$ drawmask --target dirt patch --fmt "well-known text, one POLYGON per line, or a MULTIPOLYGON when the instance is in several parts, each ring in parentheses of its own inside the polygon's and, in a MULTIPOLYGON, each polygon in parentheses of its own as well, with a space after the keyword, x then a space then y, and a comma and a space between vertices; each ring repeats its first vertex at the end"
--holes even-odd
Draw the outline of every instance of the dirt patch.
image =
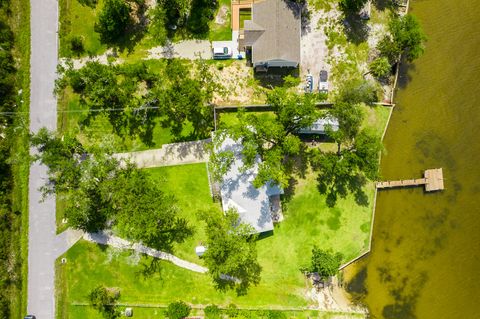
POLYGON ((224 25, 226 22, 229 10, 229 7, 225 5, 222 5, 219 10, 215 18, 215 23, 219 25, 224 25))
POLYGON ((222 62, 212 65, 211 69, 216 78, 219 83, 222 83, 225 88, 225 94, 217 94, 214 98, 214 103, 218 105, 233 105, 253 103, 258 103, 262 101, 262 91, 258 84, 255 81, 252 68, 246 66, 245 61, 236 61, 227 66, 222 66, 222 62))

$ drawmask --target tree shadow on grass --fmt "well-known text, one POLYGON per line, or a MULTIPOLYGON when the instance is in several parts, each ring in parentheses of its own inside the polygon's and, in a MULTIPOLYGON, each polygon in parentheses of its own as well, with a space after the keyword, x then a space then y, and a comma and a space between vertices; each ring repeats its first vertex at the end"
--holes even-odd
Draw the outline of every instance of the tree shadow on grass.
POLYGON ((348 41, 357 45, 358 45, 366 41, 368 37, 370 29, 367 23, 368 20, 363 19, 357 14, 348 14, 345 18, 343 22, 344 26, 344 31, 347 37, 348 41))
POLYGON ((368 196, 364 190, 364 186, 366 185, 367 181, 363 175, 349 172, 343 174, 326 174, 320 173, 317 178, 317 187, 320 193, 326 195, 326 203, 328 207, 334 207, 336 204, 339 198, 346 198, 348 194, 353 194, 356 204, 363 206, 369 206, 368 196))
POLYGON ((135 272, 135 276, 138 277, 143 277, 141 278, 146 279, 150 278, 156 274, 161 274, 162 270, 161 260, 156 258, 150 258, 150 260, 148 261, 141 262, 140 265, 141 268, 137 271, 135 272))

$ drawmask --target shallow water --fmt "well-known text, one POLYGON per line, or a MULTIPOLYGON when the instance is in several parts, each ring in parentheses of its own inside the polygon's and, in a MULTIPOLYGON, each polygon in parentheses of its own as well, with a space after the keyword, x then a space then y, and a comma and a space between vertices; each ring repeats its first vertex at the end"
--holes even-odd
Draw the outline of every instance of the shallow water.
POLYGON ((404 71, 396 99, 397 105, 384 141, 388 152, 383 158, 381 171, 384 179, 392 179, 420 177, 424 169, 443 167, 446 191, 432 194, 425 194, 422 188, 400 189, 379 192, 373 238, 373 251, 369 256, 347 269, 347 277, 353 277, 348 287, 369 306, 373 318, 468 319, 480 318, 480 90, 480 0, 416 0, 411 5, 411 12, 419 18, 429 38, 425 55, 404 71))

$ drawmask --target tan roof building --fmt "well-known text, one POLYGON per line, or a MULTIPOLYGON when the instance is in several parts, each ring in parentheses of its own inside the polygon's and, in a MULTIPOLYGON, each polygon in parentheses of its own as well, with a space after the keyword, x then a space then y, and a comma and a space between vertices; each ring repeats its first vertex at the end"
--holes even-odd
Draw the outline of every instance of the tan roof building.
POLYGON ((298 67, 300 60, 301 13, 297 5, 291 1, 285 0, 257 0, 253 3, 252 10, 252 20, 246 20, 244 23, 244 44, 246 48, 251 47, 251 58, 253 67, 267 69, 270 67, 298 67))

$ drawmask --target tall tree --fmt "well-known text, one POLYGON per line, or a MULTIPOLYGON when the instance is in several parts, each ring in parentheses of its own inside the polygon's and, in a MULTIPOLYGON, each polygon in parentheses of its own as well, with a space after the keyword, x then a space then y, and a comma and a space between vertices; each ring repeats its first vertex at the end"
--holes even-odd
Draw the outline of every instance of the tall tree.
POLYGON ((49 181, 44 187, 45 194, 55 192, 66 200, 65 216, 68 220, 69 226, 89 232, 94 232, 102 230, 112 225, 114 230, 122 236, 160 250, 172 251, 174 243, 181 243, 192 234, 193 230, 183 218, 178 217, 178 210, 173 197, 165 195, 156 184, 150 180, 146 172, 139 169, 132 164, 121 163, 111 156, 111 151, 101 147, 85 147, 74 138, 70 137, 58 137, 42 129, 38 134, 32 137, 32 145, 39 149, 39 154, 34 158, 48 166, 49 181))
POLYGON ((211 103, 214 93, 221 91, 222 87, 217 82, 205 61, 201 59, 197 61, 193 72, 184 62, 177 59, 167 61, 166 72, 169 81, 159 81, 153 90, 153 94, 158 102, 160 115, 162 116, 162 126, 171 128, 173 134, 177 136, 181 135, 183 129, 189 122, 193 127, 193 135, 196 137, 203 137, 208 136, 213 127, 213 106, 211 103))
POLYGON ((388 58, 392 63, 397 62, 400 54, 404 54, 407 61, 413 61, 422 55, 424 51, 427 38, 421 27, 419 22, 416 17, 410 14, 401 17, 399 16, 393 16, 389 24, 389 33, 378 43, 378 48, 382 55, 388 58))
POLYGON ((116 44, 123 37, 127 29, 132 23, 130 6, 126 0, 106 0, 100 13, 98 23, 95 24, 95 31, 99 33, 102 41, 108 44, 116 44))
POLYGON ((311 263, 309 267, 305 270, 311 273, 318 273, 321 277, 325 278, 336 275, 339 270, 340 264, 343 258, 342 254, 338 253, 332 253, 332 252, 320 249, 314 245, 312 252, 311 263))
POLYGON ((362 129, 362 124, 364 117, 361 107, 361 103, 373 104, 377 97, 375 88, 367 82, 360 80, 352 80, 344 83, 336 97, 334 106, 328 112, 330 116, 337 119, 339 124, 338 131, 327 127, 327 133, 337 144, 337 151, 333 152, 314 149, 310 151, 310 162, 312 166, 319 174, 317 179, 319 191, 327 195, 327 203, 330 207, 335 205, 338 197, 344 198, 350 193, 354 194, 357 203, 365 205, 367 200, 363 187, 368 179, 374 179, 378 177, 379 154, 382 148, 380 137, 370 130, 362 129))
POLYGON ((205 263, 209 269, 209 273, 217 289, 222 290, 231 289, 235 289, 238 295, 245 295, 250 285, 257 285, 260 281, 260 277, 261 267, 257 260, 257 256, 254 231, 250 225, 240 223, 238 213, 232 210, 227 211, 224 217, 219 210, 202 211, 199 216, 206 224, 207 242, 207 250, 203 256, 205 263))
POLYGON ((71 68, 61 69, 63 76, 56 82, 56 91, 59 92, 69 85, 80 98, 80 105, 90 111, 83 123, 88 125, 91 121, 99 116, 107 117, 115 133, 122 137, 127 136, 138 136, 149 146, 152 142, 152 136, 155 123, 155 118, 158 114, 158 110, 151 108, 151 104, 155 104, 156 99, 145 92, 144 88, 159 80, 159 76, 151 73, 143 63, 123 66, 105 65, 95 62, 88 62, 85 66, 78 70, 71 68))
MULTIPOLYGON (((220 144, 225 136, 229 136, 241 142, 243 146, 242 150, 244 170, 256 165, 256 158, 260 157, 262 162, 259 166, 258 173, 253 183, 256 188, 268 182, 272 182, 285 187, 288 183, 290 174, 294 170, 295 158, 303 154, 304 146, 297 134, 299 129, 310 127, 320 116, 315 104, 315 97, 311 95, 298 95, 294 90, 284 87, 277 87, 267 94, 267 101, 273 112, 259 115, 242 111, 238 112, 238 123, 225 128, 224 134, 220 134, 218 139, 214 143, 220 144)), ((224 157, 231 157, 231 155, 219 153, 215 156, 221 160, 224 157)), ((228 169, 224 164, 222 170, 228 169)))
POLYGON ((100 312, 102 316, 106 319, 114 319, 120 317, 121 313, 116 306, 116 303, 120 297, 120 293, 112 290, 101 285, 95 288, 90 292, 89 297, 90 305, 96 310, 100 312))

